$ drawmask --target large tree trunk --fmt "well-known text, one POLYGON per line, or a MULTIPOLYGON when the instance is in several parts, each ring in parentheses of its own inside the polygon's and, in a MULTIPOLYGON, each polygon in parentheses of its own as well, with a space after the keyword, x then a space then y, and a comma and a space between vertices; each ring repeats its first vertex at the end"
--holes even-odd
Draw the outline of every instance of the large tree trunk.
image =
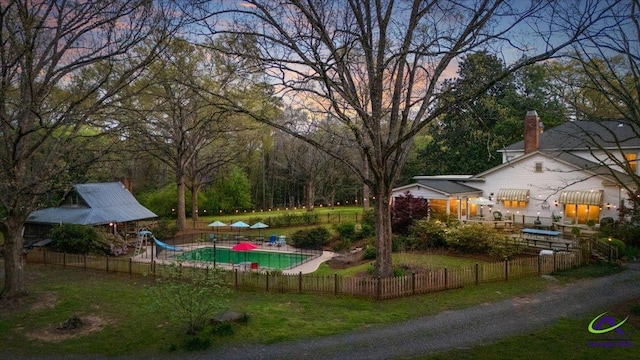
POLYGON ((192 218, 194 225, 194 230, 196 227, 196 225, 199 220, 198 197, 199 190, 200 186, 193 186, 191 190, 191 202, 192 218))
POLYGON ((314 209, 315 195, 315 183, 313 178, 310 178, 307 184, 306 189, 306 201, 307 211, 313 211, 314 209))
POLYGON ((391 191, 382 184, 380 184, 376 190, 375 213, 376 245, 376 263, 374 275, 381 277, 389 277, 394 275, 391 254, 392 230, 391 226, 390 199, 391 191))
POLYGON ((177 200, 178 200, 176 212, 177 216, 177 227, 178 231, 182 231, 186 230, 186 203, 185 196, 186 188, 185 183, 184 174, 179 172, 176 179, 177 181, 177 200))
MULTIPOLYGON (((365 182, 363 185, 363 207, 364 211, 368 211, 370 208, 370 201, 369 203, 370 191, 369 187, 365 182)), ((365 160, 367 159, 363 159, 363 176, 366 180, 369 176, 369 165, 368 161, 365 160)))
POLYGON ((0 295, 0 301, 3 303, 9 303, 25 293, 24 276, 24 261, 22 229, 24 222, 14 217, 10 217, 5 220, 1 226, 2 234, 4 237, 4 243, 3 247, 5 267, 5 279, 4 286, 0 295))

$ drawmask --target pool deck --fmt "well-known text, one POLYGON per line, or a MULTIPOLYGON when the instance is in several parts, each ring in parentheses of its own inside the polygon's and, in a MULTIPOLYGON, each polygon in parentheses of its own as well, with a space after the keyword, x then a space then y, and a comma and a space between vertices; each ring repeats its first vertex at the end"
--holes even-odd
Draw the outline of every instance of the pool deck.
MULTIPOLYGON (((323 251, 321 255, 313 259, 293 268, 283 270, 283 274, 304 274, 311 273, 317 270, 321 263, 328 261, 335 256, 335 253, 328 251, 323 251)), ((285 245, 277 248, 261 246, 257 249, 264 251, 283 252, 295 252, 296 249, 288 245, 285 245)), ((151 262, 151 247, 147 247, 147 249, 133 259, 136 261, 145 262, 151 262)), ((159 263, 173 263, 175 260, 171 257, 167 258, 162 255, 158 258, 153 259, 159 263)), ((200 243, 188 244, 184 246, 187 247, 191 250, 193 250, 204 246, 200 243)), ((218 263, 217 266, 230 270, 234 269, 230 264, 218 263)), ((193 266, 197 266, 201 267, 208 266, 201 263, 193 263, 193 266)), ((235 266, 235 269, 242 270, 242 267, 235 266)))
POLYGON ((335 253, 327 251, 323 251, 322 255, 320 256, 293 268, 289 269, 283 271, 284 274, 297 274, 302 273, 304 274, 311 273, 317 270, 321 263, 329 260, 335 256, 335 253))

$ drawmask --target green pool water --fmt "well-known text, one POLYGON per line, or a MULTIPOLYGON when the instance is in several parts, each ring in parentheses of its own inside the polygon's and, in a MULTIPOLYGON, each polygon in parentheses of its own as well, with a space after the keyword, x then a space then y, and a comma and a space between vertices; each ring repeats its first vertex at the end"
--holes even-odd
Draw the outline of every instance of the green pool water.
POLYGON ((238 264, 244 262, 258 263, 259 268, 286 269, 295 266, 303 262, 311 256, 306 254, 278 252, 272 252, 256 250, 248 251, 233 251, 233 249, 217 247, 214 254, 214 247, 207 247, 185 252, 177 256, 179 260, 190 261, 194 261, 213 262, 227 264, 238 264))

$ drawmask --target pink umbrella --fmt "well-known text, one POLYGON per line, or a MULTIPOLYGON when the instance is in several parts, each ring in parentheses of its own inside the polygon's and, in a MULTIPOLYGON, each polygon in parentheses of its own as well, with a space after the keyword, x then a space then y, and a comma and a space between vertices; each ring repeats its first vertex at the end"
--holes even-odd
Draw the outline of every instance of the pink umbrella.
MULTIPOLYGON (((255 249, 259 247, 258 246, 252 243, 248 242, 240 242, 240 243, 232 247, 232 250, 237 251, 242 251, 247 252, 255 249)), ((245 254, 245 271, 246 269, 246 252, 245 254)))
POLYGON ((255 249, 259 247, 258 246, 252 243, 248 242, 240 242, 240 243, 232 247, 232 250, 237 251, 250 251, 255 249))

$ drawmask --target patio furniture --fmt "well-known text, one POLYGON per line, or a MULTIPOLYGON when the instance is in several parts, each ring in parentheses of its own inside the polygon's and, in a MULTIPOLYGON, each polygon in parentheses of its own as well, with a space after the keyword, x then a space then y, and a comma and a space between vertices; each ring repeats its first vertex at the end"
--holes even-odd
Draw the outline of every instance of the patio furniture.
POLYGON ((271 235, 269 239, 268 245, 271 246, 277 245, 276 244, 277 240, 277 236, 275 235, 271 235))

